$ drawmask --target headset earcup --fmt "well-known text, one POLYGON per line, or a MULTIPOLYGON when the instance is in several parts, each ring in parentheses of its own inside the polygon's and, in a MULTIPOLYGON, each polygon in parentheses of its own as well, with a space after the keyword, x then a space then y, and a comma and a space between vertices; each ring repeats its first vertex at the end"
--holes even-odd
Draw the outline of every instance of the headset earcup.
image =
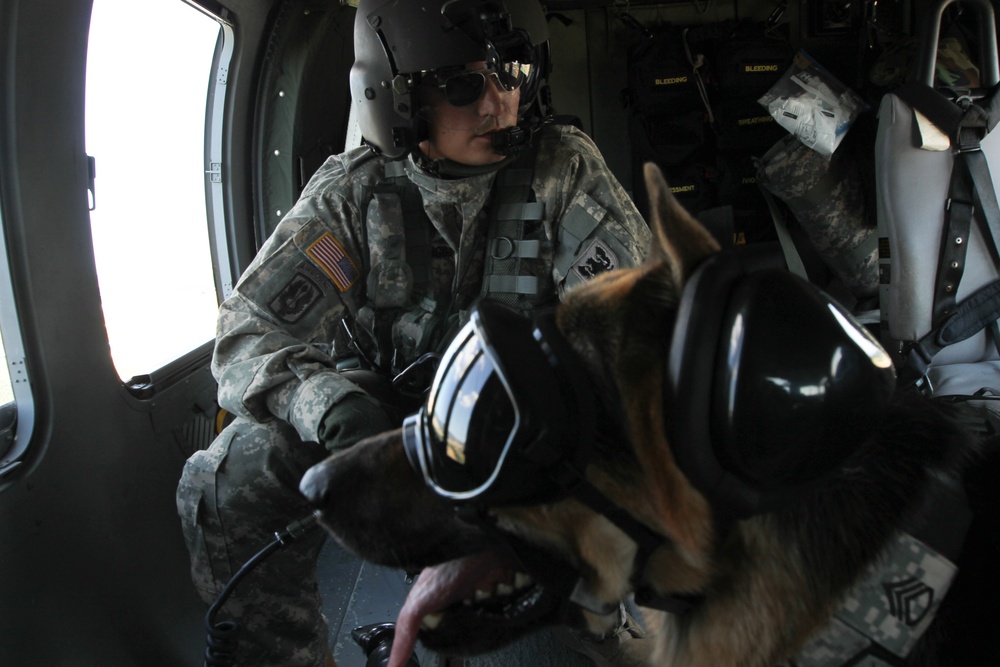
POLYGON ((721 342, 713 386, 711 427, 715 454, 724 467, 760 491, 761 509, 774 508, 843 463, 870 436, 896 383, 889 355, 846 311, 814 286, 785 270, 753 273, 733 286, 720 337, 721 342))
POLYGON ((683 288, 679 302, 667 359, 664 415, 666 432, 675 461, 690 482, 706 497, 716 513, 728 516, 745 516, 753 513, 759 502, 759 493, 727 470, 716 454, 711 434, 711 408, 720 337, 732 287, 746 275, 747 268, 733 251, 724 251, 705 260, 693 271, 683 288))
POLYGON ((667 362, 665 421, 673 455, 682 471, 720 515, 738 519, 776 508, 796 497, 813 481, 842 464, 873 428, 896 382, 888 356, 862 326, 820 290, 784 270, 777 253, 748 247, 724 251, 706 260, 692 273, 681 295, 667 362))

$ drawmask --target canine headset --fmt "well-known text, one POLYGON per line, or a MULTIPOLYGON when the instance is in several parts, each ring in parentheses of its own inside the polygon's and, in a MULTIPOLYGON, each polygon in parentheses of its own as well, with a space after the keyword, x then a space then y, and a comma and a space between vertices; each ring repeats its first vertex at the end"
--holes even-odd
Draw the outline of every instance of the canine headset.
POLYGON ((693 484, 707 497, 716 513, 737 519, 777 509, 795 499, 829 472, 836 470, 872 434, 895 387, 895 374, 890 357, 871 334, 834 300, 807 282, 783 270, 763 270, 769 255, 745 249, 713 255, 695 270, 685 286, 678 310, 667 363, 667 431, 677 464, 693 484))

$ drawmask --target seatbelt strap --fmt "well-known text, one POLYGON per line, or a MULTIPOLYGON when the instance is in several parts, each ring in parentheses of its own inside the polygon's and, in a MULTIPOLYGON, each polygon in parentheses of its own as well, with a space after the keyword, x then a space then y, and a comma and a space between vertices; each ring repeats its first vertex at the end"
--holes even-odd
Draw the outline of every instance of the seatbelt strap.
POLYGON ((783 253, 788 270, 792 273, 807 281, 809 280, 804 264, 791 236, 788 230, 784 216, 775 200, 775 196, 764 187, 759 185, 760 190, 769 209, 779 243, 783 253))
MULTIPOLYGON (((368 203, 363 212, 363 228, 366 252, 364 260, 367 273, 366 290, 367 303, 354 315, 358 325, 372 335, 364 355, 368 363, 385 372, 394 372, 390 365, 395 356, 393 337, 393 324, 402 308, 409 305, 414 295, 422 296, 430 284, 430 237, 432 225, 427 215, 417 186, 406 177, 404 160, 385 162, 383 180, 368 189, 368 203)), ((355 331, 351 336, 356 345, 362 345, 355 331)))
MULTIPOLYGON (((911 81, 897 89, 894 93, 912 108, 923 114, 950 138, 952 145, 957 151, 950 181, 938 270, 936 275, 932 319, 932 332, 912 346, 907 365, 923 366, 920 375, 925 371, 930 356, 937 353, 927 341, 942 340, 938 334, 956 311, 957 292, 964 272, 972 220, 976 221, 995 267, 1000 271, 1000 254, 996 240, 1000 230, 1000 209, 988 164, 981 149, 981 142, 1000 120, 1000 86, 996 86, 977 102, 954 91, 955 100, 926 84, 911 81)), ((1000 328, 995 321, 983 323, 970 336, 987 327, 995 346, 1000 354, 1000 328)), ((981 303, 974 307, 985 313, 990 307, 981 303)))
POLYGON ((947 346, 965 340, 995 323, 1000 317, 1000 278, 979 289, 960 303, 953 314, 941 325, 910 346, 903 366, 900 370, 899 377, 901 383, 919 382, 926 372, 934 356, 947 346))
POLYGON ((955 311, 957 291, 964 271, 970 231, 975 208, 974 195, 966 161, 966 153, 960 152, 955 158, 950 181, 949 196, 945 203, 945 218, 939 254, 939 263, 935 281, 932 321, 932 327, 937 327, 955 311))

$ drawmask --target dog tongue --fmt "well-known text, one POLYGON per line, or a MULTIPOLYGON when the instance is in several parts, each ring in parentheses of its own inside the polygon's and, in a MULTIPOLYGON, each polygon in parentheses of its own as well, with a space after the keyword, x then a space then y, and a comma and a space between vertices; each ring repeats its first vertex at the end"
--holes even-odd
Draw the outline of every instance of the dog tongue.
POLYGON ((472 596, 477 587, 491 591, 493 581, 505 571, 504 562, 498 555, 490 552, 484 552, 472 556, 451 561, 423 570, 412 587, 398 616, 394 639, 388 667, 404 667, 416 643, 422 620, 426 615, 442 610, 457 601, 472 596))

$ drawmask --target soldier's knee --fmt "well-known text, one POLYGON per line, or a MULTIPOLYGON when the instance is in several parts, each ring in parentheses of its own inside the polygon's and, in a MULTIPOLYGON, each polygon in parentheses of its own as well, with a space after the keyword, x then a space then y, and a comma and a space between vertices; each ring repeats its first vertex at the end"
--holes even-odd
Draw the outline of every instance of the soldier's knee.
POLYGON ((186 463, 177 487, 176 501, 184 535, 191 556, 193 579, 207 601, 233 573, 233 568, 273 538, 274 532, 308 510, 307 502, 298 490, 298 481, 309 466, 325 457, 325 449, 314 443, 303 443, 291 427, 278 422, 260 424, 237 419, 220 434, 208 449, 194 453, 186 463))
POLYGON ((190 457, 186 463, 178 490, 178 508, 184 499, 188 505, 194 497, 200 497, 214 505, 218 512, 240 511, 247 506, 253 506, 253 512, 261 515, 270 513, 267 508, 273 507, 272 512, 283 514, 288 505, 299 505, 305 502, 298 491, 299 481, 307 469, 324 458, 328 454, 321 445, 302 441, 290 425, 276 420, 262 424, 238 418, 223 430, 209 448, 190 457))

